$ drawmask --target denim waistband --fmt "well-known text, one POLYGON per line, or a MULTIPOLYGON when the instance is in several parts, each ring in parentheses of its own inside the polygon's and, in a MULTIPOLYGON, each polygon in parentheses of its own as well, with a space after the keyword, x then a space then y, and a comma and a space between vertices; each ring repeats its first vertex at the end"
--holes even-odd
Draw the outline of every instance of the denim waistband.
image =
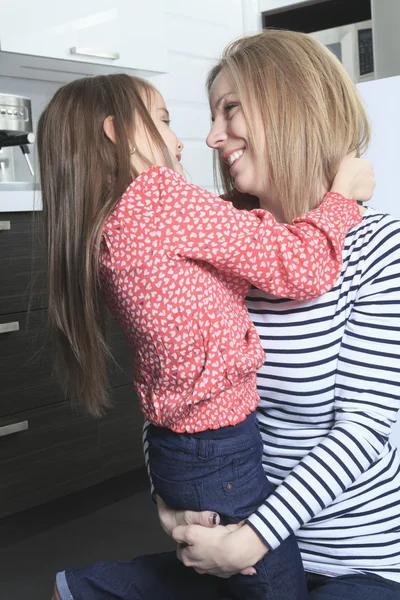
POLYGON ((245 420, 233 426, 227 426, 216 429, 208 429, 203 431, 192 433, 177 433, 162 427, 152 426, 152 435, 156 435, 158 434, 165 436, 167 433, 168 437, 177 436, 189 436, 198 439, 224 439, 247 433, 253 428, 257 421, 256 412, 253 412, 247 416, 245 420))

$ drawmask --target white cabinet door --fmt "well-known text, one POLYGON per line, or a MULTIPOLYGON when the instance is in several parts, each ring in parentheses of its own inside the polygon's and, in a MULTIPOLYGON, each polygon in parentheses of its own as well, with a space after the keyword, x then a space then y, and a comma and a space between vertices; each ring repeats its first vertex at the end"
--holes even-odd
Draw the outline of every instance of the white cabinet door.
POLYGON ((2 51, 48 58, 68 60, 127 68, 160 71, 164 70, 166 55, 164 36, 164 0, 70 0, 54 3, 50 0, 20 0, 17 13, 16 4, 12 2, 2 2, 0 21, 0 45, 2 51))

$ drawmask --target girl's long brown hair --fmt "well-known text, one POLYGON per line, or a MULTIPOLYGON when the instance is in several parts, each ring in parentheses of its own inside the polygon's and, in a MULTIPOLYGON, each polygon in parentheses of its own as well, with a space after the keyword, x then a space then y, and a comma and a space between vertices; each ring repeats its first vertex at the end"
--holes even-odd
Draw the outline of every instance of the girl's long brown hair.
MULTIPOLYGON (((207 84, 208 94, 218 74, 223 70, 238 95, 254 149, 261 124, 266 146, 265 169, 265 186, 271 185, 280 199, 286 221, 290 222, 299 215, 315 207, 322 198, 323 183, 330 188, 340 162, 349 152, 355 151, 359 156, 369 144, 370 129, 367 117, 356 87, 338 59, 325 47, 308 35, 291 31, 267 29, 262 33, 237 39, 226 47, 221 59, 209 73, 207 84)), ((230 175, 229 168, 215 153, 215 176, 219 175, 225 194, 234 188, 234 181, 230 175)))
MULTIPOLYGON (((173 166, 168 151, 148 111, 155 89, 146 81, 122 73, 75 80, 58 90, 40 117, 37 134, 48 278, 49 324, 54 345, 55 369, 68 395, 78 399, 87 412, 98 416, 109 403, 107 369, 108 360, 111 356, 106 340, 106 311, 102 301, 99 280, 99 251, 104 223, 125 190, 138 173, 131 165, 131 147, 135 145, 135 123, 140 119, 150 140, 163 154, 166 166, 173 166), (115 144, 104 135, 103 124, 107 116, 114 116, 115 144)), ((137 151, 141 159, 151 164, 150 160, 137 151)))

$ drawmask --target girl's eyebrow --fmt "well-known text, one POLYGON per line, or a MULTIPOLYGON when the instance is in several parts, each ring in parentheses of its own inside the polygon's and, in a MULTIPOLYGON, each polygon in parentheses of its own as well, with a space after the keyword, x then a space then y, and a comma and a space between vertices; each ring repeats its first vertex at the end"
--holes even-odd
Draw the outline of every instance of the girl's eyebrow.
POLYGON ((170 114, 169 116, 169 112, 165 107, 161 107, 156 110, 163 111, 168 118, 169 120, 170 114))

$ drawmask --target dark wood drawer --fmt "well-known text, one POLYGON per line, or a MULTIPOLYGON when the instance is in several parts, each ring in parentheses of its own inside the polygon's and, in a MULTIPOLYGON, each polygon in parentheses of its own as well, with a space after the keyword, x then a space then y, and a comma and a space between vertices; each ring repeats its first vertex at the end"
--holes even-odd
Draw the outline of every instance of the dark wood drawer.
POLYGON ((0 221, 10 221, 12 229, 0 231, 0 327, 9 323, 9 331, 0 333, 0 518, 7 516, 84 488, 144 465, 142 453, 141 432, 143 420, 132 385, 131 348, 110 315, 110 342, 112 353, 119 367, 110 366, 110 384, 114 398, 114 407, 100 420, 74 413, 66 402, 53 372, 52 349, 48 339, 44 263, 40 245, 33 232, 33 217, 31 213, 1 213, 0 221), (11 434, 8 426, 16 426, 17 432, 11 434), (12 327, 12 323, 18 323, 18 328, 12 327))
MULTIPOLYGON (((58 383, 53 373, 52 354, 46 327, 47 312, 38 310, 27 313, 0 315, 0 325, 18 323, 20 330, 0 334, 0 416, 11 414, 34 408, 56 403, 62 401, 63 397, 58 383)), ((116 323, 112 320, 110 340, 113 354, 120 368, 110 367, 110 381, 111 387, 115 387, 130 384, 132 380, 131 355, 131 348, 120 331, 116 323)))
POLYGON ((78 490, 144 465, 141 437, 143 418, 131 386, 124 386, 114 390, 114 405, 101 420, 76 414, 65 401, 54 406, 37 409, 0 419, 0 518, 78 490), (4 435, 7 425, 22 431, 4 435))
MULTIPOLYGON (((28 257, 20 258, 5 258, 1 256, 0 261, 0 279, 1 283, 0 300, 0 314, 26 311, 28 309, 33 310, 47 307, 46 284, 45 274, 43 268, 32 262, 32 258, 28 257)), ((0 254, 2 250, 1 237, 0 237, 0 254)))
POLYGON ((35 231, 34 219, 40 218, 41 214, 23 213, 0 213, 0 222, 10 222, 10 230, 0 230, 0 279, 1 283, 0 298, 0 314, 25 311, 29 308, 32 310, 46 307, 47 301, 45 290, 45 278, 42 246, 35 231))
POLYGON ((16 417, 0 418, 0 518, 79 489, 101 480, 101 452, 98 442, 98 424, 96 420, 73 414, 64 402, 53 406, 21 413, 16 417), (16 426, 24 423, 28 424, 28 429, 8 435, 1 436, 5 426, 16 426))
POLYGON ((42 213, 24 212, 7 213, 3 212, 0 215, 0 222, 9 222, 10 229, 0 229, 0 238, 1 254, 2 258, 21 258, 32 257, 32 253, 38 254, 42 254, 39 230, 42 213))
POLYGON ((138 400, 131 384, 113 390, 114 399, 114 406, 99 422, 99 441, 102 452, 102 469, 105 477, 112 477, 139 467, 144 466, 144 461, 142 443, 142 430, 144 418, 140 409, 138 400))
POLYGON ((45 327, 46 311, 33 311, 29 313, 20 313, 5 315, 0 315, 0 324, 19 324, 19 330, 0 334, 0 417, 53 403, 59 402, 63 399, 60 388, 52 372, 52 359, 50 347, 46 342, 46 331, 45 327))

